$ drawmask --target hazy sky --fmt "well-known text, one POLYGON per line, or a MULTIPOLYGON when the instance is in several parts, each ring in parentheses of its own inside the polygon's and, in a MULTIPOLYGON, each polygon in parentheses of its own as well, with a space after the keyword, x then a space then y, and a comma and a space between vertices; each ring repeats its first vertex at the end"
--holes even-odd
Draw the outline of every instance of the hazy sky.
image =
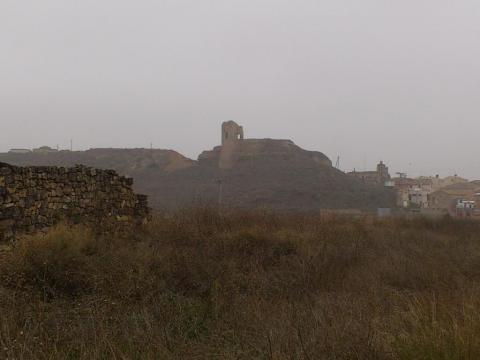
POLYGON ((92 147, 146 147, 171 148, 195 159, 202 150, 218 145, 220 122, 233 119, 245 126, 247 137, 289 138, 304 148, 322 151, 334 160, 340 155, 342 169, 373 167, 381 158, 395 171, 406 171, 413 175, 457 173, 472 178, 480 178, 480 1, 476 0, 287 0, 0 0, 0 152, 13 147, 53 146, 68 147, 71 137, 77 150, 92 147))

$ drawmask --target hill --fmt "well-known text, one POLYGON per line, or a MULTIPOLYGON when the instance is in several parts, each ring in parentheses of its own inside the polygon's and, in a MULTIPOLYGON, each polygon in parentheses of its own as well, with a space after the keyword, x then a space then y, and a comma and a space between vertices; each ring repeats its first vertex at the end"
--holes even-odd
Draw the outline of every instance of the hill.
POLYGON ((151 204, 156 208, 172 209, 196 203, 221 203, 227 206, 242 207, 266 207, 279 210, 313 210, 325 208, 364 208, 387 207, 393 203, 393 195, 384 189, 370 187, 332 167, 329 159, 322 153, 303 150, 290 141, 266 139, 262 140, 246 140, 229 150, 229 166, 221 166, 222 146, 201 154, 198 161, 191 160, 172 150, 146 149, 93 149, 85 151, 62 151, 58 152, 18 154, 4 153, 0 154, 0 162, 21 166, 71 166, 79 164, 100 168, 112 169, 135 180, 135 191, 149 195, 151 204))

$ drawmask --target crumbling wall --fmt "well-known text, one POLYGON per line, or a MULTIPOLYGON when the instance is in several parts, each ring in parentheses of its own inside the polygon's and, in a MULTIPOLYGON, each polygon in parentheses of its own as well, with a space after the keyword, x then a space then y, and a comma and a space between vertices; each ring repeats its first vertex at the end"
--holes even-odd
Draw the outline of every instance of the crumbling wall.
POLYGON ((243 127, 237 124, 236 122, 232 121, 222 122, 222 146, 228 143, 233 143, 237 141, 245 139, 244 138, 244 132, 243 127))
POLYGON ((224 169, 229 169, 233 167, 234 161, 234 155, 235 151, 238 146, 239 142, 244 139, 244 132, 243 127, 239 125, 233 121, 229 121, 222 123, 222 143, 219 162, 219 168, 224 169))
POLYGON ((132 191, 133 180, 118 175, 114 170, 100 170, 82 166, 77 166, 73 168, 53 167, 17 167, 0 163, 0 241, 14 238, 18 235, 32 233, 39 230, 43 230, 61 221, 91 225, 98 231, 125 231, 143 223, 149 218, 149 210, 146 195, 137 195, 132 191))

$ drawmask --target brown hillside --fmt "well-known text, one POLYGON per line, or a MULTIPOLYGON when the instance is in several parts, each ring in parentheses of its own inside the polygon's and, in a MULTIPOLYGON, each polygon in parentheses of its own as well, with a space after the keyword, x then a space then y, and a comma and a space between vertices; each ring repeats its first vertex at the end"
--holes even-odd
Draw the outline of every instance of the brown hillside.
POLYGON ((392 206, 394 196, 384 189, 370 187, 333 168, 329 159, 322 153, 303 150, 290 141, 265 139, 267 140, 245 140, 242 145, 232 150, 233 166, 227 169, 219 169, 220 147, 202 154, 197 161, 191 160, 174 151, 152 149, 94 149, 76 152, 62 151, 57 153, 39 154, 0 154, 0 161, 17 165, 42 165, 71 166, 76 164, 113 169, 124 175, 133 177, 135 181, 135 190, 149 195, 151 204, 157 208, 171 209, 198 203, 217 203, 221 201, 223 205, 235 207, 266 207, 279 210, 315 210, 325 208, 371 208, 392 206))

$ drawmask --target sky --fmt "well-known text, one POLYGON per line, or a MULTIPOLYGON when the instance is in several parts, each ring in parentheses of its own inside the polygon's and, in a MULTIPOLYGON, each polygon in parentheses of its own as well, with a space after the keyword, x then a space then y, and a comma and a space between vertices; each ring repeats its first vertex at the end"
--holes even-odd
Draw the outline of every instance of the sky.
POLYGON ((71 138, 75 149, 98 147, 151 147, 175 150, 192 158, 220 143, 220 123, 233 119, 245 127, 246 137, 291 139, 304 149, 322 151, 335 162, 339 155, 341 170, 370 169, 380 160, 387 162, 393 172, 406 172, 413 176, 458 174, 473 179, 480 178, 480 1, 476 0, 294 0, 0 0, 0 150, 46 145, 69 149, 71 138))

